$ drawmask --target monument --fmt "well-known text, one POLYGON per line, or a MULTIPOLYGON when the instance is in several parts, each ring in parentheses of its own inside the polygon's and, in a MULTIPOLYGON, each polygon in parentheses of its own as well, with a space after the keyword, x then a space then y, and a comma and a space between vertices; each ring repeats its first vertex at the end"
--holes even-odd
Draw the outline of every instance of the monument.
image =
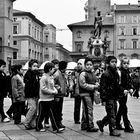
POLYGON ((101 35, 102 25, 103 19, 101 15, 101 13, 99 10, 97 13, 97 16, 95 16, 94 23, 93 27, 94 29, 93 35, 89 38, 88 44, 89 52, 88 56, 92 57, 94 62, 95 62, 95 66, 96 64, 99 65, 100 63, 100 62, 105 60, 106 56, 106 49, 108 48, 108 44, 107 37, 104 37, 104 40, 101 40, 101 35))

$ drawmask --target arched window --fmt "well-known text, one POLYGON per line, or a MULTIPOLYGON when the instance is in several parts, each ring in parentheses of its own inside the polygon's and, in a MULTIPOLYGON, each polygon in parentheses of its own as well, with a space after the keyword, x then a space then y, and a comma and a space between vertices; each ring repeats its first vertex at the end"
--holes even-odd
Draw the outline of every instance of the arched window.
POLYGON ((122 53, 118 55, 120 60, 121 59, 124 57, 126 57, 126 54, 122 53))
POLYGON ((81 38, 82 31, 81 33, 81 31, 77 31, 76 35, 77 33, 77 38, 81 38))
POLYGON ((139 55, 135 53, 134 52, 131 56, 131 59, 138 59, 138 57, 139 55))

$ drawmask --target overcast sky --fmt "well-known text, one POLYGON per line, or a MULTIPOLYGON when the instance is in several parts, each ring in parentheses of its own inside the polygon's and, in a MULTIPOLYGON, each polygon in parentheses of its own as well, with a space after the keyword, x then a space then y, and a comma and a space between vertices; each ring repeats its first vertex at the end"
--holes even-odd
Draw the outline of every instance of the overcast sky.
MULTIPOLYGON (((68 24, 71 24, 77 22, 83 21, 85 20, 84 15, 84 6, 87 0, 16 0, 13 5, 15 9, 30 12, 34 15, 41 21, 45 24, 52 24, 58 29, 66 29, 68 24)), ((71 50, 72 50, 71 45, 72 47, 72 35, 71 31, 67 30, 62 30, 64 31, 57 31, 57 42, 61 43, 66 49, 71 50)), ((137 1, 139 0, 111 0, 111 4, 115 4, 113 3, 120 4, 126 4, 130 3, 133 4, 137 4, 137 1)))

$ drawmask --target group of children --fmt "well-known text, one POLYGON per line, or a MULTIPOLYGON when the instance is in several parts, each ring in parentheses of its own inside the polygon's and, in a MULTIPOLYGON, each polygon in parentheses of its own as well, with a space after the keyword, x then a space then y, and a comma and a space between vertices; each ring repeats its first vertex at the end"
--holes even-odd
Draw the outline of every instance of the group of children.
MULTIPOLYGON (((128 58, 124 58, 121 60, 121 64, 119 70, 117 67, 117 61, 116 57, 112 56, 108 56, 106 60, 106 70, 104 66, 100 76, 97 71, 94 71, 94 63, 92 58, 86 58, 84 64, 84 69, 79 72, 78 76, 79 90, 79 94, 83 104, 82 110, 83 108, 81 123, 81 130, 85 130, 88 132, 96 132, 99 130, 102 132, 104 131, 104 126, 109 125, 109 131, 111 136, 115 136, 119 137, 121 135, 118 130, 123 130, 126 132, 132 133, 135 131, 134 130, 128 118, 127 97, 129 93, 132 94, 134 88, 131 79, 129 69, 129 60, 128 58), (94 95, 97 90, 100 94, 100 97, 102 101, 103 105, 105 105, 105 110, 107 114, 103 119, 96 122, 99 128, 100 129, 96 128, 93 122, 93 109, 94 95), (125 127, 122 127, 121 122, 121 118, 123 118, 124 126, 125 127), (117 107, 117 102, 119 103, 119 107, 117 107)), ((78 97, 77 94, 75 99, 75 94, 73 92, 75 100, 75 105, 74 110, 78 112, 80 111, 80 107, 79 110, 75 110, 77 104, 79 103, 76 98, 78 97)), ((76 87, 78 86, 74 86, 75 89, 73 90, 76 94, 76 87)), ((78 121, 75 121, 75 123, 79 122, 79 118, 78 116, 78 121)), ((75 112, 74 114, 74 120, 75 118, 75 112)), ((80 63, 81 62, 77 63, 79 65, 80 63)), ((77 80, 77 75, 76 78, 77 80)))
MULTIPOLYGON (((110 136, 120 136, 120 133, 116 130, 120 130, 124 129, 126 133, 127 132, 135 132, 128 118, 127 113, 127 97, 128 93, 132 93, 133 89, 130 78, 128 66, 129 66, 129 60, 126 58, 121 61, 120 75, 116 67, 117 61, 116 57, 112 56, 108 56, 106 60, 107 68, 102 74, 99 81, 94 70, 94 63, 92 58, 86 56, 84 63, 83 69, 81 66, 81 62, 77 63, 78 65, 78 74, 77 74, 75 83, 71 88, 71 83, 68 87, 68 82, 66 78, 65 72, 67 67, 67 62, 63 61, 54 60, 45 64, 44 68, 44 72, 40 77, 38 70, 38 61, 33 59, 29 61, 29 68, 23 77, 21 69, 23 68, 19 65, 15 65, 13 68, 13 72, 11 78, 12 99, 14 107, 13 113, 14 115, 14 124, 21 124, 21 116, 25 110, 24 111, 25 99, 28 105, 28 109, 25 116, 26 116, 24 124, 25 128, 29 130, 34 128, 38 131, 44 132, 46 130, 44 126, 48 127, 49 117, 51 122, 53 131, 56 132, 60 132, 64 131, 65 127, 62 123, 62 115, 64 97, 67 96, 69 91, 73 91, 75 99, 74 118, 75 123, 78 124, 80 123, 79 111, 81 102, 82 99, 83 108, 81 123, 81 130, 85 130, 88 132, 97 132, 99 129, 102 133, 104 126, 109 125, 110 136), (98 128, 95 127, 93 120, 93 112, 94 94, 96 90, 100 92, 101 99, 105 104, 105 109, 107 114, 102 120, 98 120, 97 123, 98 128), (124 125, 125 129, 120 125, 121 117, 123 117, 124 125), (119 103, 119 108, 117 112, 117 100, 119 103), (74 91, 72 90, 74 86, 74 91)), ((0 88, 0 94, 2 94, 0 101, 1 105, 3 105, 3 100, 6 95, 6 91, 2 91, 2 88, 0 88)), ((6 64, 1 59, 0 64, 0 71, 3 76, 3 68, 6 64)), ((3 116, 2 110, 2 106, 0 106, 0 111, 3 122, 7 117, 3 116)), ((10 112, 6 114, 10 116, 10 112)))

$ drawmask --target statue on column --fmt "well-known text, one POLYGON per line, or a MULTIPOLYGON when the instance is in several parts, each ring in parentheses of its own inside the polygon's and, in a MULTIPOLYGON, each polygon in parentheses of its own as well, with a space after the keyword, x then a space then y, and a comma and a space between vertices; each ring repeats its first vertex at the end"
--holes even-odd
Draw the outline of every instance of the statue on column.
POLYGON ((104 45, 104 41, 101 40, 101 35, 102 25, 103 19, 101 15, 101 13, 102 12, 98 11, 94 21, 94 28, 93 35, 89 38, 88 45, 89 51, 89 55, 93 56, 93 58, 98 59, 102 59, 104 54, 105 54, 105 50, 103 48, 105 44, 104 45))
POLYGON ((102 25, 103 19, 101 15, 101 11, 98 11, 97 14, 96 18, 95 16, 94 27, 94 36, 100 38, 101 34, 102 25))

